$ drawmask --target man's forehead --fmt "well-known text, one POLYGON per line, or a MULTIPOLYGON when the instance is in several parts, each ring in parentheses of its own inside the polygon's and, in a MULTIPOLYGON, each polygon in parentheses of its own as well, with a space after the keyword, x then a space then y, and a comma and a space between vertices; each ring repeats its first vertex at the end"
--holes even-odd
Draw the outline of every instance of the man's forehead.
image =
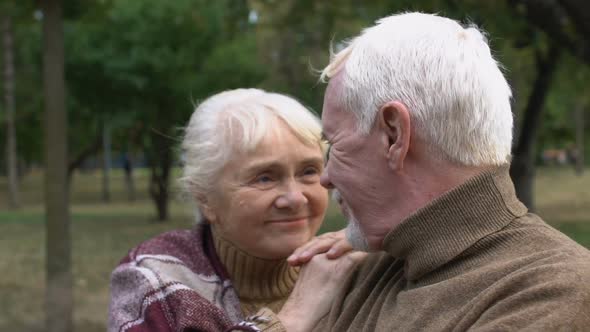
POLYGON ((337 117, 335 113, 335 104, 333 98, 331 98, 327 89, 325 97, 323 109, 321 117, 322 128, 324 136, 329 138, 333 133, 337 125, 337 117))
POLYGON ((324 108, 328 102, 331 107, 335 107, 338 103, 338 97, 340 93, 343 83, 343 76, 344 69, 343 69, 330 79, 326 88, 324 102, 324 108))
POLYGON ((329 134, 334 131, 337 126, 338 113, 340 105, 339 94, 339 90, 342 84, 342 75, 340 71, 330 80, 327 86, 325 91, 323 108, 322 115, 322 120, 323 130, 329 134))

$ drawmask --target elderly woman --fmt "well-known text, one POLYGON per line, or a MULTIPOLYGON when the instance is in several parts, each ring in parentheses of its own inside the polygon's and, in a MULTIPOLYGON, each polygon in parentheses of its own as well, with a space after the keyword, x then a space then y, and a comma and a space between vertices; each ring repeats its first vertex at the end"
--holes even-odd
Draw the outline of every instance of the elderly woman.
POLYGON ((198 207, 197 225, 191 230, 177 230, 160 235, 133 248, 113 272, 111 282, 111 299, 109 311, 109 331, 201 331, 254 330, 266 312, 278 313, 298 279, 299 268, 288 266, 286 259, 292 252, 312 238, 319 228, 325 214, 328 198, 327 191, 320 184, 319 179, 324 163, 324 147, 319 120, 302 105, 290 97, 255 89, 239 89, 214 95, 199 105, 190 119, 182 145, 185 163, 180 184, 198 207))

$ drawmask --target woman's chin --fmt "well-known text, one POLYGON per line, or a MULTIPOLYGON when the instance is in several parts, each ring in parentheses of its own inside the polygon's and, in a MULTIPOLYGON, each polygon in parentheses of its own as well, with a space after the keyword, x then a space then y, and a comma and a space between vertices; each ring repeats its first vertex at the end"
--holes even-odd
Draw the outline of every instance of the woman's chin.
POLYGON ((292 236, 285 236, 273 240, 273 244, 271 244, 266 248, 264 258, 271 259, 285 259, 289 256, 298 248, 307 242, 310 239, 306 236, 298 236, 300 237, 292 236))
POLYGON ((311 225, 307 221, 305 227, 295 226, 291 229, 291 225, 271 225, 271 228, 267 228, 263 236, 259 236, 259 241, 250 244, 257 247, 257 257, 269 259, 284 259, 291 255, 295 250, 303 245, 313 238, 319 226, 311 225))

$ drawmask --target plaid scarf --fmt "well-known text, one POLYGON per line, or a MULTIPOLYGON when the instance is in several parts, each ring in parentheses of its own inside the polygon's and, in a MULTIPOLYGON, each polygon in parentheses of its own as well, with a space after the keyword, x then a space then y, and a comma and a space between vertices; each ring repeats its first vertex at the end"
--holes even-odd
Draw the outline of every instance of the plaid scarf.
POLYGON ((114 270, 111 277, 111 298, 109 308, 108 331, 114 332, 167 331, 260 331, 257 325, 265 322, 265 317, 255 316, 244 319, 241 313, 239 299, 222 264, 217 256, 213 243, 210 227, 206 225, 198 225, 192 230, 179 230, 165 233, 143 243, 129 252, 114 270))

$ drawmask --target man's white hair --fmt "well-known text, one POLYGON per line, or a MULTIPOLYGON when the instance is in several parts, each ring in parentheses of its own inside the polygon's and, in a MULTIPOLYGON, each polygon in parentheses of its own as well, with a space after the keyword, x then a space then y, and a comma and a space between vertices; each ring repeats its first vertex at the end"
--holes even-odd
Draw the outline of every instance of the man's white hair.
POLYGON ((513 120, 510 103, 511 89, 491 53, 485 35, 473 25, 464 27, 454 20, 429 14, 417 13, 404 13, 379 19, 376 25, 364 30, 362 34, 351 40, 343 50, 332 55, 330 63, 323 71, 321 77, 324 81, 340 72, 342 76, 339 91, 335 93, 342 109, 353 112, 358 120, 358 129, 363 133, 368 133, 372 128, 378 110, 388 101, 398 101, 406 105, 410 113, 414 135, 422 139, 437 156, 461 165, 477 166, 502 164, 509 161, 512 141, 513 120))
POLYGON ((326 146, 321 136, 321 124, 319 118, 292 97, 275 93, 271 93, 258 89, 237 89, 219 93, 210 97, 200 104, 193 113, 189 122, 182 142, 183 164, 183 173, 179 181, 184 193, 193 197, 203 197, 213 189, 220 172, 233 155, 240 153, 246 153, 255 149, 260 142, 278 125, 278 121, 282 121, 303 143, 312 146, 318 146, 324 153, 326 146))

